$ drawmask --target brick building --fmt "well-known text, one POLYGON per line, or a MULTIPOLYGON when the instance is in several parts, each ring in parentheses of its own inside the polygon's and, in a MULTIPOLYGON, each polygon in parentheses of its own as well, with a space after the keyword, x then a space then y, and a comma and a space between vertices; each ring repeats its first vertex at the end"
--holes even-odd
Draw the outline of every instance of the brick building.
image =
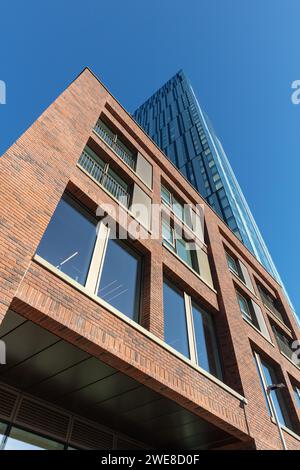
MULTIPOLYGON (((298 358, 293 354, 292 343, 300 334, 281 287, 99 81, 88 68, 78 77, 0 159, 0 338, 6 350, 6 364, 0 365, 0 432, 3 448, 98 449, 170 448, 185 449, 282 449, 282 444, 274 417, 275 410, 288 449, 300 449, 300 374, 298 358), (148 237, 124 240, 113 240, 98 210, 103 204, 124 212, 130 224, 135 223, 148 237), (187 217, 183 204, 204 205, 204 241, 194 228, 193 208, 187 217), (159 237, 150 236, 154 229, 152 219, 135 208, 137 203, 149 208, 154 204, 161 205, 159 237), (270 383, 284 383, 286 387, 266 393, 270 383), (188 239, 195 240, 194 250, 187 249, 188 239), (182 238, 176 236, 179 225, 184 227, 182 238)), ((125 228, 118 219, 117 232, 125 228)))

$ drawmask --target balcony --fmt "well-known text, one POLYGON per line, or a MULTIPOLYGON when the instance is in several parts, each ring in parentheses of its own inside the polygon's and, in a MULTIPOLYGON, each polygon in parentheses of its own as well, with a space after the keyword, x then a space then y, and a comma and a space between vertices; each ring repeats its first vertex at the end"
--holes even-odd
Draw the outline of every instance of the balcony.
POLYGON ((116 134, 115 134, 99 119, 96 125, 95 124, 94 130, 117 155, 131 168, 135 170, 136 163, 136 159, 132 152, 126 147, 116 134))
POLYGON ((264 304, 279 320, 285 324, 285 322, 282 314, 275 305, 277 300, 273 299, 260 285, 258 286, 261 298, 264 304))
POLYGON ((296 358, 295 359, 294 353, 296 352, 294 348, 293 350, 291 345, 292 341, 290 340, 284 335, 274 328, 273 327, 274 334, 279 348, 281 352, 291 360, 296 366, 300 368, 300 360, 296 358))
POLYGON ((85 149, 82 154, 77 164, 84 170, 105 189, 114 197, 127 208, 129 207, 130 197, 130 193, 124 188, 127 187, 126 183, 120 184, 112 174, 112 170, 109 169, 108 165, 105 165, 103 161, 94 154, 94 152, 90 151, 91 153, 85 149))

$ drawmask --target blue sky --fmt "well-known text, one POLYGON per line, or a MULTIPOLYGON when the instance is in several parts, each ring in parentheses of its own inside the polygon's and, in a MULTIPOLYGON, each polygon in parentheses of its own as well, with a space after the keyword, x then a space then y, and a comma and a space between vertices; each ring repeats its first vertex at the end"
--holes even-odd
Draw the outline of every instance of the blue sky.
POLYGON ((296 308, 300 313, 299 278, 299 208, 300 134, 299 129, 300 107, 291 103, 291 83, 300 78, 299 48, 300 40, 300 0, 163 0, 89 0, 13 1, 3 0, 1 4, 0 57, 0 80, 5 80, 7 87, 7 104, 0 107, 0 155, 20 135, 86 65, 90 66, 130 113, 179 69, 183 68, 190 79, 200 102, 210 117, 226 151, 254 215, 296 308))

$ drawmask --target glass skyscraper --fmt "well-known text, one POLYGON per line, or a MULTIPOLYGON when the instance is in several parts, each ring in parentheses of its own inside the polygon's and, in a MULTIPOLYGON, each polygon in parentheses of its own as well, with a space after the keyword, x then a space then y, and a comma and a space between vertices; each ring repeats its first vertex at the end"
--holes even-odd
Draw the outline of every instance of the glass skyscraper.
POLYGON ((132 114, 139 124, 178 168, 218 214, 235 234, 256 257, 269 273, 282 284, 280 277, 235 176, 224 150, 208 118, 201 108, 190 83, 183 71, 179 71, 132 114))

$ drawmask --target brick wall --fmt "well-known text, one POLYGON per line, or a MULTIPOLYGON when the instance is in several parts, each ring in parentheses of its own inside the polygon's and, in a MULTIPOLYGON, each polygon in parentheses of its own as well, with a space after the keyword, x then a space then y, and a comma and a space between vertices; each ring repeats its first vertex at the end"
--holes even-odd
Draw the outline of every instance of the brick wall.
MULTIPOLYGON (((276 343, 272 345, 242 319, 236 299, 234 283, 238 283, 229 272, 223 244, 229 245, 231 250, 239 255, 248 268, 252 279, 257 278, 280 298, 291 326, 292 333, 297 337, 298 329, 281 288, 252 255, 205 203, 198 194, 93 75, 87 68, 79 76, 0 160, 0 276, 0 320, 10 306, 18 312, 86 350, 143 383, 231 433, 244 442, 244 448, 256 447, 275 449, 281 446, 276 428, 268 415, 253 358, 252 349, 260 351, 278 365, 287 384, 286 398, 295 428, 299 434, 299 413, 294 402, 290 379, 300 382, 300 371, 279 353, 276 343), (141 325, 158 339, 164 340, 162 285, 163 272, 214 315, 223 365, 225 383, 238 393, 244 395, 248 402, 247 406, 238 398, 139 329, 135 328, 33 260, 34 253, 59 200, 66 189, 94 211, 101 202, 114 202, 101 188, 76 166, 81 152, 88 140, 107 154, 107 158, 125 174, 129 168, 91 131, 101 113, 104 113, 131 145, 153 164, 153 191, 143 187, 156 203, 160 203, 160 183, 162 177, 187 202, 205 204, 206 237, 215 290, 210 288, 176 257, 162 247, 161 239, 132 242, 144 257, 141 325)), ((300 449, 300 441, 286 433, 289 448, 300 449)), ((129 178, 140 186, 144 186, 132 171, 129 178)), ((267 322, 268 316, 259 298, 254 299, 260 305, 267 322)))

